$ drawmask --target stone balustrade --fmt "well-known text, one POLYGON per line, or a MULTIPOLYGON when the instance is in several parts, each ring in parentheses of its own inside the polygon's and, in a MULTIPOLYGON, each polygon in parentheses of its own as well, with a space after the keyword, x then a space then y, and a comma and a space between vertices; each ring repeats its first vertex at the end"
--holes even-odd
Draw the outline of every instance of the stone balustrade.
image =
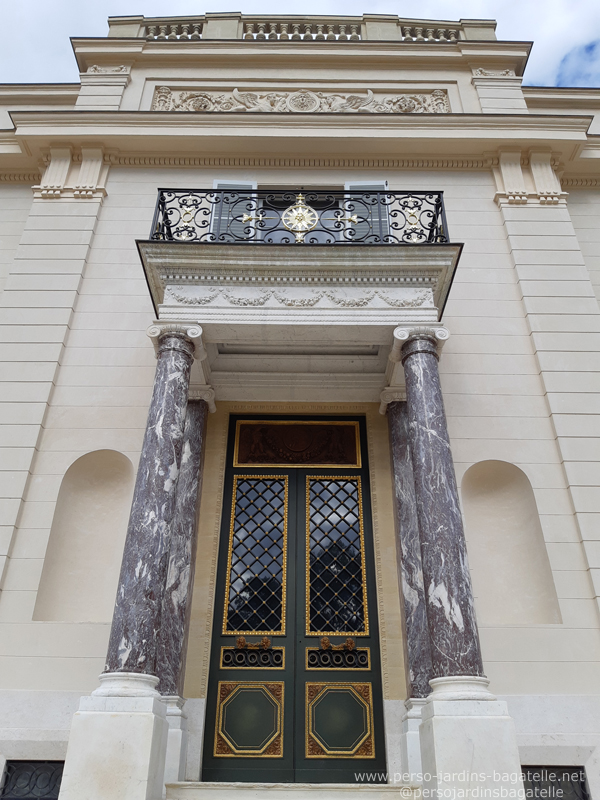
POLYGON ((110 18, 111 36, 136 35, 150 41, 185 41, 223 39, 298 41, 347 41, 374 40, 389 41, 452 43, 466 39, 495 39, 494 26, 490 20, 462 20, 458 22, 419 20, 380 15, 365 15, 361 17, 336 17, 252 16, 235 13, 209 13, 189 18, 182 17, 148 18, 110 18))
POLYGON ((438 42, 442 43, 447 42, 455 42, 460 38, 460 31, 457 27, 452 29, 415 26, 401 26, 402 36, 402 41, 429 42, 438 42))
POLYGON ((295 21, 288 22, 268 21, 255 22, 251 21, 244 21, 244 39, 265 40, 263 39, 278 40, 351 41, 359 41, 361 37, 361 27, 360 22, 354 21, 311 22, 295 21))
POLYGON ((145 37, 147 41, 174 40, 200 40, 202 37, 202 31, 204 24, 204 19, 195 19, 195 20, 184 22, 162 22, 145 26, 145 37))

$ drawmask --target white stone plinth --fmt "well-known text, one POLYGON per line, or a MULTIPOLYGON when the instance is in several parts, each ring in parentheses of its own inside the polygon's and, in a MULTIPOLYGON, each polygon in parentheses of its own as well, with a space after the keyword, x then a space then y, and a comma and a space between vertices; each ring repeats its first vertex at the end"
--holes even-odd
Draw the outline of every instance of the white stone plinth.
POLYGON ((185 780, 185 776, 188 742, 188 735, 187 716, 183 709, 185 700, 178 696, 162 696, 167 708, 167 721, 169 726, 164 777, 164 783, 173 783, 185 780))
POLYGON ((419 730, 422 720, 421 711, 426 702, 426 698, 410 698, 405 701, 405 712, 402 718, 401 749, 403 770, 403 779, 407 779, 412 783, 421 783, 422 768, 419 730))
POLYGON ((156 689, 158 679, 153 676, 129 673, 111 673, 100 676, 101 686, 90 696, 82 697, 72 722, 59 800, 161 800, 164 789, 165 758, 169 726, 166 719, 167 709, 156 689))
POLYGON ((515 727, 505 702, 497 700, 487 689, 489 682, 486 678, 462 677, 447 677, 431 680, 432 691, 421 711, 420 741, 423 773, 423 787, 425 796, 432 798, 477 798, 494 797, 511 798, 524 797, 515 727))

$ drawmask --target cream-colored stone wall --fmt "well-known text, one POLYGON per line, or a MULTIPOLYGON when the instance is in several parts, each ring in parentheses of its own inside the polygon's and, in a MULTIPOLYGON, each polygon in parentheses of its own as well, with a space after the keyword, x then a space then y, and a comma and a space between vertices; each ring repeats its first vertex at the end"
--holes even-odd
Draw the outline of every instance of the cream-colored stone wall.
MULTIPOLYGON (((382 53, 378 51, 376 60, 371 61, 368 54, 333 62, 320 43, 315 46, 305 45, 301 59, 297 61, 292 80, 282 72, 278 60, 266 58, 259 44, 256 51, 261 63, 260 70, 247 67, 250 62, 240 60, 237 48, 224 51, 222 43, 217 46, 221 57, 226 53, 226 60, 216 63, 211 45, 207 41, 198 55, 204 61, 165 66, 138 64, 131 74, 131 81, 125 89, 120 105, 122 111, 151 110, 156 87, 167 86, 176 91, 182 90, 196 92, 208 91, 230 93, 235 87, 242 91, 268 91, 277 92, 294 91, 305 88, 317 92, 366 95, 368 90, 384 95, 428 93, 435 89, 443 89, 447 94, 451 110, 455 113, 482 113, 478 93, 472 82, 472 73, 467 64, 456 65, 447 69, 442 76, 438 68, 415 61, 400 60, 397 46, 392 45, 387 52, 384 47, 385 67, 381 61, 382 53), (199 67, 202 71, 199 79, 199 67)), ((527 111, 519 88, 517 93, 521 99, 519 109, 527 111)), ((517 106, 519 100, 505 101, 505 105, 517 106)), ((98 97, 99 108, 105 101, 105 97, 98 97)), ((90 108, 95 99, 91 97, 86 100, 90 108)), ((492 94, 501 94, 501 90, 496 88, 492 94)))
MULTIPOLYGON (((600 647, 596 606, 557 446, 501 214, 493 199, 496 186, 488 171, 380 171, 187 170, 112 168, 74 305, 74 309, 39 441, 0 600, 1 679, 3 688, 92 690, 102 666, 110 619, 95 623, 31 622, 56 500, 64 473, 78 457, 96 449, 116 449, 136 464, 142 439, 154 372, 154 351, 144 332, 154 315, 134 241, 148 236, 158 187, 211 186, 214 179, 253 180, 269 185, 339 185, 352 180, 389 180, 391 189, 444 189, 451 240, 466 243, 443 321, 453 333, 443 352, 441 372, 458 479, 477 461, 496 459, 514 463, 525 472, 534 490, 563 620, 562 624, 481 626, 486 670, 497 693, 598 692, 600 647)), ((210 620, 210 581, 202 564, 198 572, 194 608, 194 637, 190 646, 189 692, 202 697, 210 620)), ((384 595, 386 609, 395 606, 385 637, 398 665, 400 627, 394 563, 384 595)), ((388 470, 383 418, 370 415, 375 469, 388 470)), ((214 507, 202 539, 214 547, 219 485, 216 472, 209 473, 204 490, 214 507)), ((210 423, 209 448, 218 461, 226 410, 220 407, 210 423)), ((385 569, 394 560, 388 519, 382 527, 386 529, 385 569)), ((390 678, 389 697, 401 697, 401 670, 390 678)), ((49 212, 66 201, 44 201, 49 212)), ((388 516, 392 507, 379 502, 379 513, 388 516)))
POLYGON ((600 188, 592 189, 569 189, 568 208, 589 275, 597 298, 600 304, 600 188))

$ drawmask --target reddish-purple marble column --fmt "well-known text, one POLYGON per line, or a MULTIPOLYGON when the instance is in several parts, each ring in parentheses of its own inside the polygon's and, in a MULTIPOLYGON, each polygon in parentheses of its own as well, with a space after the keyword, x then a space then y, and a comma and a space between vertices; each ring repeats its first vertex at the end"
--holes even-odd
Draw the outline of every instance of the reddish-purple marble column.
POLYGON ((163 695, 183 695, 183 687, 196 553, 199 504, 201 490, 205 437, 205 431, 208 408, 206 400, 188 402, 184 433, 183 449, 176 493, 176 508, 172 528, 166 584, 163 601, 157 652, 157 674, 160 679, 157 689, 163 695))
POLYGON ((421 550, 412 463, 408 438, 408 414, 406 402, 395 401, 388 404, 387 409, 393 472, 398 562, 404 612, 405 636, 410 686, 410 697, 421 698, 430 695, 429 681, 433 677, 431 652, 421 558, 421 550))
POLYGON ((181 460, 190 375, 195 346, 184 334, 169 332, 160 336, 154 387, 138 470, 119 581, 106 662, 106 672, 137 672, 155 675, 157 646, 169 557, 171 528, 175 509, 177 481, 181 460))
POLYGON ((413 468, 416 504, 420 530, 422 563, 434 677, 457 676, 483 676, 483 669, 461 513, 439 377, 436 342, 432 335, 418 334, 410 337, 401 348, 405 374, 409 429, 409 441, 413 468))

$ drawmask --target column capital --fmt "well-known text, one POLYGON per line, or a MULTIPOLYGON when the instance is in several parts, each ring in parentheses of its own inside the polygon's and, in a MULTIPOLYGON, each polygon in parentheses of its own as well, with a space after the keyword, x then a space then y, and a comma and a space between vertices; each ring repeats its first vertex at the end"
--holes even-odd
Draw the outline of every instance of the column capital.
POLYGON ((410 340, 417 339, 429 339, 434 342, 436 347, 438 356, 449 337, 450 333, 446 327, 439 325, 432 326, 418 325, 407 327, 398 326, 393 333, 393 343, 389 358, 392 362, 400 362, 403 358, 403 348, 410 340))
POLYGON ((406 400, 406 392, 404 387, 394 386, 388 386, 380 393, 380 403, 379 414, 386 415, 387 405, 393 402, 406 400))
POLYGON ((185 322, 171 322, 155 321, 147 330, 148 337, 152 340, 157 357, 159 352, 159 340, 166 335, 172 335, 179 336, 189 341, 194 347, 194 358, 200 361, 206 360, 207 356, 202 337, 203 331, 199 325, 191 325, 185 322))
POLYGON ((211 386, 207 385, 205 386, 194 386, 189 392, 188 398, 193 401, 204 400, 207 404, 210 413, 216 413, 215 396, 215 391, 211 386))

